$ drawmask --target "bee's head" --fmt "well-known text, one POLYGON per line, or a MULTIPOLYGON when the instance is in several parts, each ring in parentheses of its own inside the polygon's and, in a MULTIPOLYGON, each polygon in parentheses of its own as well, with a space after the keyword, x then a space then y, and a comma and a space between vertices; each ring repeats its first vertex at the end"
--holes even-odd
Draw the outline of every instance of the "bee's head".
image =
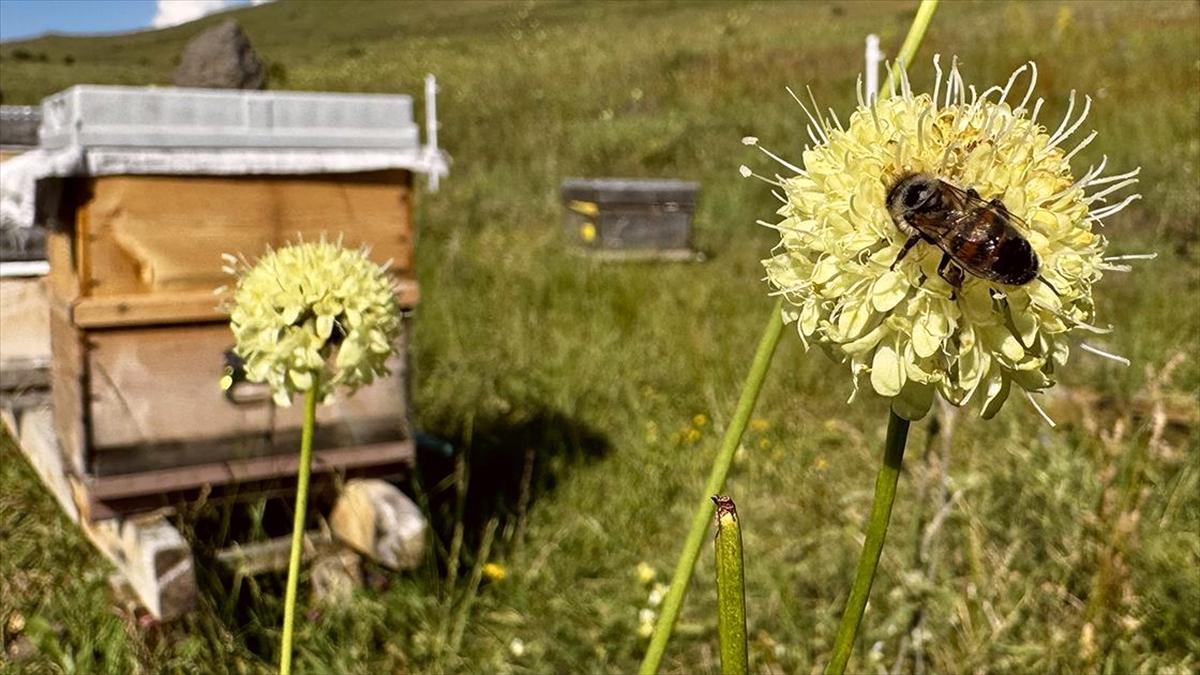
POLYGON ((898 221, 904 218, 905 214, 936 208, 940 193, 938 179, 929 174, 919 173, 904 176, 893 185, 887 197, 887 207, 894 220, 898 221))

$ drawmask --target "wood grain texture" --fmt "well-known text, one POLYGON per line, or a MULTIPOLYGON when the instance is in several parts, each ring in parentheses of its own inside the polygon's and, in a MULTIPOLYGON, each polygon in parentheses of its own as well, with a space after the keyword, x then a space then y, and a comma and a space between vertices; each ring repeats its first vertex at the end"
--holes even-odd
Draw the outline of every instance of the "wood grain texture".
POLYGON ((0 278, 0 368, 0 372, 7 373, 14 369, 47 368, 51 359, 50 340, 48 282, 44 277, 0 278))
POLYGON ((347 247, 370 246, 372 258, 381 263, 391 258, 396 275, 410 278, 412 267, 411 176, 407 171, 386 171, 357 174, 285 177, 159 176, 113 176, 93 178, 76 214, 77 240, 80 246, 78 268, 86 294, 98 297, 169 291, 209 291, 230 281, 222 269, 222 253, 241 254, 252 260, 268 250, 298 240, 341 239, 347 247))
MULTIPOLYGON (((85 329, 214 322, 228 320, 228 313, 223 307, 223 303, 228 300, 228 294, 219 296, 208 290, 190 290, 88 297, 81 298, 74 303, 73 317, 75 324, 85 329)), ((403 309, 415 308, 420 296, 418 284, 414 279, 396 280, 397 301, 403 309)))
MULTIPOLYGON (((88 472, 98 476, 165 469, 171 467, 248 459, 276 453, 294 454, 302 423, 299 407, 279 408, 266 397, 247 403, 233 403, 218 386, 225 365, 224 353, 233 346, 233 337, 226 323, 127 328, 88 331, 87 399, 90 434, 88 472)), ((405 360, 398 355, 389 362, 393 375, 379 380, 349 396, 343 394, 318 409, 316 448, 321 449, 398 440, 411 437, 407 413, 405 360)), ((406 323, 396 346, 400 355, 407 349, 406 323)))
POLYGON ((54 410, 54 427, 67 467, 75 473, 82 474, 87 468, 86 398, 87 386, 85 380, 87 371, 83 333, 71 323, 69 306, 51 301, 50 306, 50 334, 53 357, 50 366, 52 399, 54 410))

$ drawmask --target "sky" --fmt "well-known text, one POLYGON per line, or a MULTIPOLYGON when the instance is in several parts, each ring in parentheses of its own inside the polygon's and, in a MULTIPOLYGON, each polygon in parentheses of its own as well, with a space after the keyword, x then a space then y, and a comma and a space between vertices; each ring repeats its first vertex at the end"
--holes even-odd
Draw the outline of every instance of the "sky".
POLYGON ((69 33, 112 33, 164 27, 184 23, 214 12, 252 4, 260 4, 267 0, 0 0, 0 41, 32 37, 46 32, 69 33))

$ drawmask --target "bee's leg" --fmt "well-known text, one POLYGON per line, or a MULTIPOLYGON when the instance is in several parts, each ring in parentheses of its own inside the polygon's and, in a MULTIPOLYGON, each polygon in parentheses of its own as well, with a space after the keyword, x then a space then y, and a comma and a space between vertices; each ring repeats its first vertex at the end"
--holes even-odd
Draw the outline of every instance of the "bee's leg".
POLYGON ((952 289, 950 299, 955 300, 957 296, 957 289, 961 288, 964 279, 962 270, 956 265, 951 265, 952 260, 949 254, 943 254, 937 270, 939 276, 951 285, 952 289))
POLYGON ((999 198, 994 198, 988 202, 988 206, 999 212, 1006 215, 1011 215, 1007 208, 999 198))
POLYGON ((894 270, 896 266, 908 253, 922 238, 920 234, 914 234, 904 244, 901 250, 891 265, 889 269, 894 270))

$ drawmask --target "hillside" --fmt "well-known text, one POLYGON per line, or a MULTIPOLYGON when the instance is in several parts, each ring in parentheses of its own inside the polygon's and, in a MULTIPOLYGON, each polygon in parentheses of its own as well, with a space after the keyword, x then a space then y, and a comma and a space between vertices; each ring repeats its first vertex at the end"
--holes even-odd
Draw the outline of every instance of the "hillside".
MULTIPOLYGON (((471 478, 465 518, 455 519, 453 480, 425 484, 442 508, 434 513, 444 551, 457 525, 469 541, 456 586, 449 587, 444 556, 414 575, 371 574, 374 583, 342 607, 314 608, 297 635, 299 672, 630 672, 642 654, 638 615, 651 593, 634 572, 645 561, 665 582, 769 308, 760 262, 778 239, 754 222, 778 208, 765 185, 739 178, 738 165, 776 170, 739 141, 748 134, 795 162, 805 146, 802 114, 783 88, 809 85, 822 104, 849 114, 866 33, 879 33, 885 52, 895 53, 915 3, 305 2, 283 0, 160 31, 101 38, 49 37, 0 45, 0 87, 5 103, 31 103, 74 83, 166 84, 186 40, 211 23, 235 16, 270 69, 273 87, 305 90, 419 93, 426 72, 439 76, 441 141, 455 161, 440 193, 418 193, 418 275, 422 290, 413 355, 418 423, 459 447, 471 478), (690 265, 604 265, 571 255, 560 240, 559 182, 579 176, 677 176, 702 183, 695 242, 709 261, 690 265), (466 602, 479 534, 493 515, 501 526, 490 558, 509 572, 466 602), (526 453, 538 456, 528 510, 515 498, 526 453)), ((1100 322, 1116 329, 1099 344, 1134 361, 1127 369, 1073 350, 1056 405, 1063 424, 1052 430, 1016 395, 994 421, 981 421, 972 405, 956 419, 947 479, 939 484, 929 422, 915 426, 881 573, 851 669, 925 668, 938 672, 1191 672, 1200 664, 1200 543, 1200 436, 1193 416, 1151 425, 1155 401, 1179 401, 1194 410, 1200 388, 1200 122, 1200 5, 1191 2, 945 3, 939 10, 912 74, 918 89, 931 83, 930 55, 958 55, 968 82, 989 87, 1031 58, 1038 61, 1044 120, 1057 124, 1072 88, 1096 99, 1085 127, 1101 134, 1072 161, 1077 175, 1106 155, 1117 173, 1141 165, 1141 199, 1107 227, 1112 254, 1159 252, 1129 275, 1108 275, 1096 290, 1100 322), (938 513, 938 484, 956 496, 937 535, 923 544, 918 529, 938 513)), ((840 367, 786 335, 730 483, 746 532, 752 666, 760 672, 813 672, 827 656, 868 505, 887 407, 872 395, 846 405, 851 386, 840 367)), ((271 669, 278 632, 280 579, 234 582, 211 572, 201 609, 179 627, 145 627, 111 605, 100 564, 62 520, 6 438, 0 438, 0 619, 20 613, 34 664, 71 663, 76 670, 271 669)), ((716 671, 713 571, 706 553, 665 663, 671 672, 716 671)), ((195 526, 220 520, 220 505, 208 505, 195 526)), ((1 647, 17 643, 0 622, 1 647)), ((198 549, 223 544, 201 534, 198 549)))

